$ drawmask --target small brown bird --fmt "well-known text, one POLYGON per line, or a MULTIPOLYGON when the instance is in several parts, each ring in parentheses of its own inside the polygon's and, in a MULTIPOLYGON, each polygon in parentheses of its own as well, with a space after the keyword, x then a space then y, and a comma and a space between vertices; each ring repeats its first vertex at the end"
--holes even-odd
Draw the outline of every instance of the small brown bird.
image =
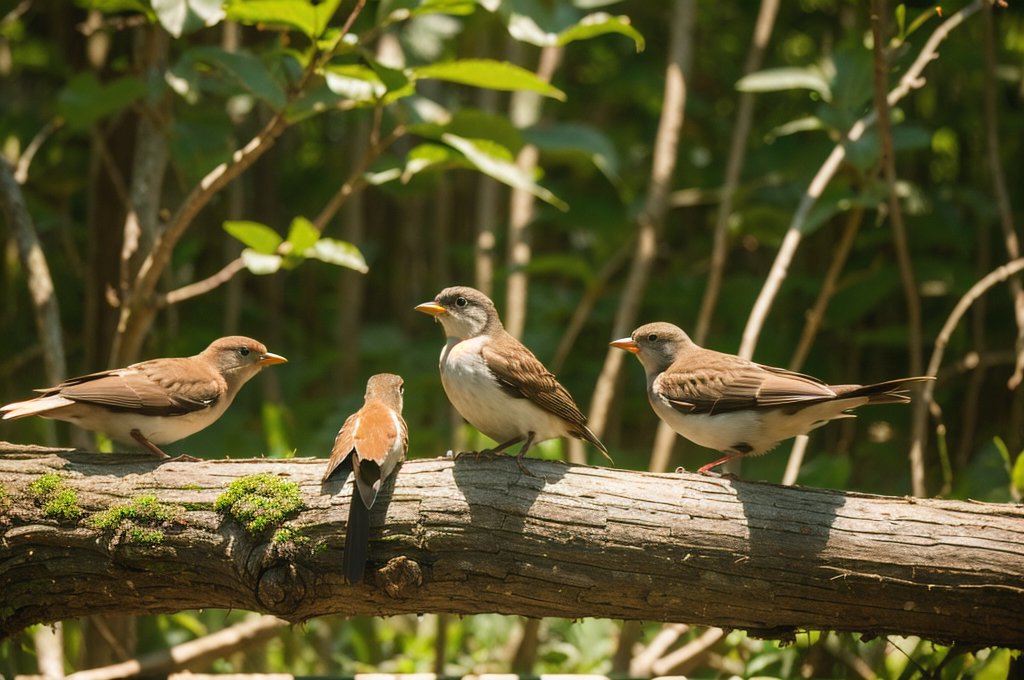
POLYGON ((354 476, 354 487, 350 507, 343 558, 343 571, 350 584, 358 583, 363 577, 368 550, 369 532, 369 514, 383 482, 394 472, 397 465, 405 458, 408 448, 408 429, 402 417, 404 386, 401 376, 384 373, 372 376, 368 381, 363 406, 346 420, 336 438, 323 480, 327 481, 343 462, 350 458, 354 476))
POLYGON ((783 369, 761 365, 742 358, 697 346, 684 331, 669 323, 657 322, 638 327, 630 337, 612 341, 611 345, 637 355, 645 369, 649 400, 656 414, 682 436, 699 445, 729 454, 699 469, 702 474, 731 459, 766 453, 782 440, 804 434, 834 419, 852 417, 848 410, 867 404, 906 403, 911 399, 906 393, 910 384, 933 379, 928 377, 912 377, 870 385, 828 385, 815 378, 783 369))
POLYGON ((4 421, 33 415, 70 422, 84 429, 102 432, 111 439, 123 443, 138 442, 159 458, 169 458, 158 446, 175 442, 209 426, 224 413, 241 387, 265 366, 287 362, 285 358, 269 352, 263 344, 246 337, 233 336, 217 339, 198 355, 185 358, 162 358, 137 363, 124 368, 104 371, 68 380, 52 388, 37 390, 42 396, 30 400, 8 404, 0 409, 4 421))
POLYGON ((532 476, 523 463, 523 457, 533 444, 557 437, 570 436, 591 443, 611 460, 604 445, 586 426, 586 420, 568 392, 527 348, 505 331, 494 305, 486 295, 470 287, 450 287, 441 291, 434 301, 418 305, 415 309, 434 316, 443 325, 447 339, 440 356, 440 372, 443 386, 450 401, 466 420, 485 435, 501 443, 484 453, 497 453, 525 439, 516 459, 523 472, 532 476))

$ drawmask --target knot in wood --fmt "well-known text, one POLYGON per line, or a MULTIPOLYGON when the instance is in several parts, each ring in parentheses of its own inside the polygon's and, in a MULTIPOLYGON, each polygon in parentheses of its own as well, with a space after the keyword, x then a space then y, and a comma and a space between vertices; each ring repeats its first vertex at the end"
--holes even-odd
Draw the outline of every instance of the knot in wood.
POLYGON ((423 582, 422 570, 418 563, 404 556, 400 556, 392 559, 383 567, 376 572, 376 583, 381 588, 392 598, 412 597, 423 582))
POLYGON ((258 580, 255 594, 257 601, 264 610, 282 616, 286 616, 297 611, 305 597, 307 589, 304 581, 294 564, 280 564, 264 570, 258 580))

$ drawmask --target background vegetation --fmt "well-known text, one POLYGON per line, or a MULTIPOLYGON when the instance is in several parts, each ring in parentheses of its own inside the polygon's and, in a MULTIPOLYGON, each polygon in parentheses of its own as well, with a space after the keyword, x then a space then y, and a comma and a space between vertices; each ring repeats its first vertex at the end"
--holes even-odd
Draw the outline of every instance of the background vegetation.
MULTIPOLYGON (((819 0, 781 3, 757 75, 744 79, 758 3, 452 0, 290 3, 199 0, 1 0, 0 13, 0 151, 22 191, 60 305, 48 321, 34 310, 24 228, 8 211, 0 225, 0 400, 13 402, 58 379, 150 357, 194 354, 221 334, 250 334, 291 361, 261 374, 216 425, 166 449, 204 457, 326 456, 340 424, 361 403, 366 377, 381 370, 403 374, 411 457, 431 457, 484 442, 451 412, 436 373, 442 334, 412 307, 452 283, 475 285, 491 293, 507 322, 589 410, 616 322, 627 310, 637 234, 655 217, 656 247, 631 325, 662 319, 696 332, 709 347, 734 353, 802 196, 830 152, 858 119, 874 110, 871 12, 867 1, 819 0), (685 113, 663 213, 649 195, 669 61, 683 66, 685 113), (738 186, 722 192, 742 98, 738 82, 755 106, 738 186), (725 227, 726 256, 717 305, 698 321, 712 268, 716 220, 725 227), (215 168, 242 147, 244 171, 222 187, 215 168), (511 61, 523 72, 464 60, 511 61)), ((1017 257, 1010 235, 1021 208, 1020 138, 1024 122, 1024 12, 1013 6, 975 15, 951 32, 916 88, 891 111, 897 200, 892 206, 877 127, 846 147, 845 159, 800 231, 803 236, 756 346, 756 361, 800 369, 834 383, 878 381, 923 372, 941 328, 960 297, 989 271, 1017 257), (805 360, 793 356, 831 266, 839 276, 805 360), (908 260, 900 261, 893 207, 904 223, 908 260), (833 258, 846 240, 850 253, 840 268, 833 258)), ((1006 677, 1008 650, 961 651, 904 639, 867 641, 810 633, 786 647, 730 633, 599 620, 523 622, 494 615, 458 620, 425 616, 385 620, 319 620, 283 632, 270 645, 216 662, 215 671, 278 671, 316 675, 361 672, 627 672, 634 647, 660 639, 669 653, 697 640, 708 642, 685 664, 641 671, 754 676, 1006 677)), ((1017 358, 1016 287, 1002 284, 975 304, 950 336, 922 451, 925 493, 1002 502, 1017 501, 1024 476, 1024 389, 1007 389, 1017 358)), ((801 484, 891 494, 917 493, 907 456, 913 433, 911 408, 887 405, 815 432, 800 471, 801 484)), ((646 402, 640 364, 626 357, 603 426, 603 438, 619 467, 648 469, 658 421, 646 402)), ((938 24, 968 3, 879 8, 886 28, 884 74, 891 90, 938 24)), ((244 614, 207 611, 141 619, 126 651, 160 649, 227 626, 244 614)), ((28 443, 95 444, 58 423, 28 419, 0 424, 0 439, 28 443)), ((35 672, 35 630, 0 644, 0 674, 35 672)), ((790 444, 743 464, 744 479, 782 480, 790 444)), ((86 649, 84 623, 66 622, 67 671, 103 663, 86 649)), ((679 441, 667 466, 699 467, 713 453, 679 441)), ((540 446, 535 455, 568 457, 558 441, 540 446)))

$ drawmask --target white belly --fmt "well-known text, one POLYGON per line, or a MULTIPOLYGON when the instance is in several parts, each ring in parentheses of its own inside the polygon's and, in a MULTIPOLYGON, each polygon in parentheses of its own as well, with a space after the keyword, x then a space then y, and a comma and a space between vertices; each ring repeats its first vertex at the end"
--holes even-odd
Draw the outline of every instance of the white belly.
POLYGON ((113 440, 122 443, 137 445, 138 443, 130 434, 132 430, 137 429, 150 441, 158 446, 172 443, 199 431, 216 421, 231 403, 229 399, 221 399, 214 407, 179 416, 159 417, 125 413, 112 413, 104 409, 80 404, 56 411, 50 416, 76 424, 85 429, 102 432, 113 440))
POLYGON ((480 351, 481 337, 462 341, 450 337, 441 354, 440 371, 443 386, 451 403, 467 421, 481 432, 499 443, 518 437, 524 437, 531 431, 535 433, 534 443, 561 436, 567 436, 566 427, 561 419, 536 405, 528 399, 514 398, 506 394, 498 385, 493 375, 487 368, 480 351))
POLYGON ((849 416, 843 411, 866 403, 866 398, 824 402, 802 408, 791 414, 781 408, 736 411, 713 415, 703 414, 685 414, 678 411, 661 398, 649 392, 649 398, 655 412, 679 434, 698 445, 723 452, 733 452, 737 444, 751 447, 750 455, 761 454, 771 449, 779 442, 808 432, 832 419, 849 416))

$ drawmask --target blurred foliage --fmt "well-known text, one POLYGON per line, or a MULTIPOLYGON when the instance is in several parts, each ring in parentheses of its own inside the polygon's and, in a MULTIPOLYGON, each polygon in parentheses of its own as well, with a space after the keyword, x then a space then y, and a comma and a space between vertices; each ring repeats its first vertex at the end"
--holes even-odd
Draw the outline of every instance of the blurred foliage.
MULTIPOLYGON (((161 289, 170 290, 206 278, 240 255, 248 268, 227 285, 163 310, 144 345, 146 357, 194 354, 219 335, 242 331, 290 359, 252 382, 217 424, 167 449, 169 453, 224 457, 327 456, 339 425, 361 404, 365 378, 381 370, 403 374, 411 457, 436 457, 459 441, 476 448, 485 440, 467 426, 454 427, 435 367, 442 336, 411 308, 451 283, 472 283, 482 174, 536 194, 525 343, 549 362, 576 307, 607 261, 626 244, 645 195, 662 96, 671 3, 633 1, 383 0, 369 2, 346 37, 340 33, 354 1, 82 0, 63 2, 0 0, 0 152, 16 160, 48 122, 60 123, 34 156, 24 191, 59 294, 71 375, 104 368, 116 320, 104 290, 116 282, 125 212, 96 148, 100 137, 125 178, 131 178, 136 127, 145 115, 158 122, 171 159, 158 202, 165 222, 194 184, 254 136, 278 110, 292 123, 273 149, 204 209, 176 249, 161 289), (354 199, 320 232, 311 223, 359 164, 371 129, 381 136, 401 125, 408 131, 363 173, 354 199), (543 96, 541 122, 521 130, 507 113, 513 89, 543 96), (540 45, 566 46, 551 84, 534 76, 540 45), (162 30, 170 35, 165 65, 146 71, 140 56, 162 30), (541 150, 538 172, 526 174, 512 160, 528 142, 541 150), (323 50, 336 55, 304 86, 302 71, 323 50), (226 20, 243 26, 233 47, 226 20)), ((841 134, 872 107, 869 5, 853 0, 783 2, 762 72, 744 77, 742 67, 757 13, 757 2, 698 2, 684 126, 672 189, 699 189, 708 198, 671 209, 640 318, 694 326, 708 272, 715 216, 740 90, 758 93, 747 161, 729 224, 730 255, 708 345, 733 352, 801 194, 841 134)), ((924 73, 927 82, 893 110, 899 193, 923 304, 925 353, 956 301, 977 279, 1005 260, 984 139, 981 18, 955 29, 924 73)), ((865 207, 866 215, 804 371, 834 383, 879 381, 908 374, 906 310, 878 170, 879 140, 873 128, 856 144, 815 210, 757 349, 757 361, 787 365, 851 208, 865 207)), ((1006 289, 1000 286, 974 307, 950 339, 947 367, 978 351, 984 368, 946 372, 936 387, 946 433, 927 452, 930 489, 946 485, 951 497, 1003 502, 1020 499, 1024 477, 1024 390, 1006 391, 1016 330, 1006 289)), ((522 631, 518 620, 497 615, 457 619, 428 615, 380 620, 323 618, 285 631, 270 644, 216 662, 214 672, 277 671, 314 675, 437 670, 450 675, 508 671, 522 631), (439 621, 447 622, 443 669, 433 666, 439 621)), ((846 675, 852 657, 882 678, 1005 678, 1012 656, 1005 650, 961 651, 908 639, 872 640, 809 632, 787 647, 733 632, 692 675, 798 677, 846 675)), ((814 432, 800 479, 803 484, 894 494, 909 493, 909 407, 880 406, 814 432)), ((8 226, 0 223, 0 400, 20 400, 45 382, 25 279, 8 226)), ((1024 11, 1016 5, 996 12, 1000 158, 1012 193, 1022 185, 1024 121, 1024 11)), ((533 673, 610 673, 621 622, 544 620, 533 673)), ((657 421, 645 398, 642 370, 630 359, 604 440, 621 467, 645 469, 657 421)), ((620 269, 603 290, 559 376, 585 409, 604 356, 625 275, 620 269)), ((139 619, 139 651, 159 649, 223 628, 244 616, 237 612, 202 611, 139 619)), ((905 69, 939 20, 930 4, 889 7, 891 82, 905 69)), ((31 632, 0 644, 0 675, 36 672, 31 632)), ((494 250, 496 303, 503 310, 509 200, 501 192, 494 250)), ((779 481, 786 463, 786 443, 777 452, 744 462, 744 478, 779 481)), ((0 423, 0 439, 43 442, 43 420, 0 423)), ((77 668, 82 643, 77 621, 65 623, 68 670, 77 668)), ((672 465, 699 466, 712 454, 680 441, 672 465)), ((562 457, 558 441, 536 448, 534 456, 562 457)), ((661 626, 644 624, 641 642, 649 642, 661 626)), ((1011 194, 1019 225, 1024 196, 1011 194)), ((967 3, 943 5, 944 17, 967 3)))

